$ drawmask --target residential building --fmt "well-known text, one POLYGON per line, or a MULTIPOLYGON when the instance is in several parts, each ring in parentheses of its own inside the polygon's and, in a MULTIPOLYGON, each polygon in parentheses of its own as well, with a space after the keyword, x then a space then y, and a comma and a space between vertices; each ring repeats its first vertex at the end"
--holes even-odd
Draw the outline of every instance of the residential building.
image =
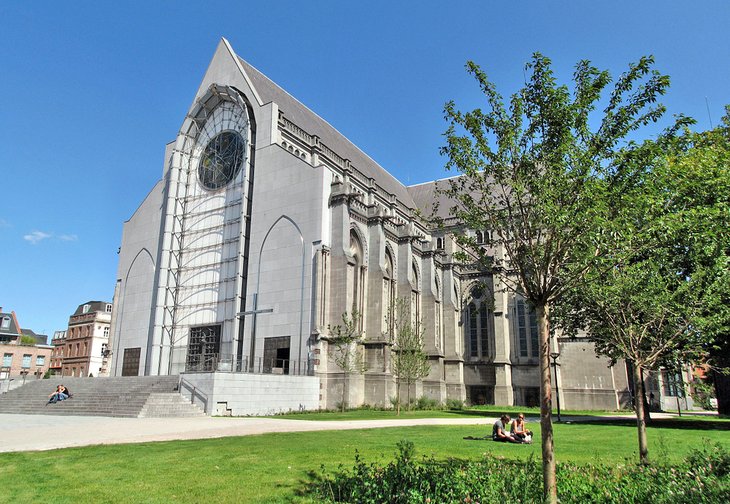
POLYGON ((58 359, 61 359, 60 367, 62 376, 86 377, 91 376, 100 376, 106 365, 112 310, 112 304, 104 301, 89 301, 80 305, 70 317, 68 327, 65 333, 59 331, 54 334, 54 343, 58 343, 62 350, 54 356, 54 369, 58 369, 58 359))
POLYGON ((45 342, 46 336, 37 334, 31 330, 21 328, 16 315, 14 311, 6 312, 0 306, 0 355, 2 359, 0 363, 0 378, 2 382, 0 390, 7 391, 11 381, 22 382, 32 378, 41 378, 49 368, 52 349, 50 345, 26 342, 24 336, 32 337, 37 341, 45 342))

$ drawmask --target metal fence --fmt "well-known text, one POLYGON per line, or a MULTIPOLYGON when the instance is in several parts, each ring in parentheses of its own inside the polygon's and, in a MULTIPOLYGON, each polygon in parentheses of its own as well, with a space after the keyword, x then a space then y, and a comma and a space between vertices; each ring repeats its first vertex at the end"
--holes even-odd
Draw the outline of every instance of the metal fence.
POLYGON ((222 354, 220 355, 207 355, 194 359, 187 358, 185 369, 185 373, 202 373, 219 372, 242 373, 269 374, 304 376, 314 376, 314 367, 312 361, 256 357, 252 360, 244 356, 241 360, 230 354, 222 354))

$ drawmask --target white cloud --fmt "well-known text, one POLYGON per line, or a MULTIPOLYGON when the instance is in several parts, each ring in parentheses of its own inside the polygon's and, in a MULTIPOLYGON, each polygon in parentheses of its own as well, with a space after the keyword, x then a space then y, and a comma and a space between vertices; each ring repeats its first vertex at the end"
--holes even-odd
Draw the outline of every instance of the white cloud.
POLYGON ((78 236, 74 234, 62 234, 64 235, 59 235, 58 238, 62 241, 76 241, 78 240, 78 236))
POLYGON ((11 226, 11 224, 6 220, 2 218, 0 218, 0 228, 10 228, 11 226))
POLYGON ((36 244, 43 240, 51 237, 51 234, 40 231, 34 231, 29 234, 23 235, 23 239, 35 245, 36 244))

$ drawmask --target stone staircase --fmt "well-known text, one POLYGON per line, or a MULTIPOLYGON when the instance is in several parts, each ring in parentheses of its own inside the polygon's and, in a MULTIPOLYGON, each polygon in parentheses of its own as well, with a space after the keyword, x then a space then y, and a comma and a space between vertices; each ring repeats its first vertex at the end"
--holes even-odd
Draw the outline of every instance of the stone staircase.
POLYGON ((0 396, 0 413, 93 416, 126 417, 180 417, 205 416, 204 412, 181 396, 177 389, 179 376, 136 376, 138 377, 86 378, 56 377, 49 380, 37 380, 29 381, 24 385, 0 396), (72 392, 72 398, 53 404, 47 404, 49 395, 59 383, 63 383, 72 392))

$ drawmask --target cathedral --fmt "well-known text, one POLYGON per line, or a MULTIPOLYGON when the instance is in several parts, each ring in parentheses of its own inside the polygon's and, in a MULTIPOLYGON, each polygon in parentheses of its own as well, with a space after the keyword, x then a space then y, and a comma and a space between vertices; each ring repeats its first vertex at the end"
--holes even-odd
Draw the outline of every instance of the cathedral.
MULTIPOLYGON (((442 403, 452 399, 472 404, 537 406, 539 398, 537 327, 528 303, 505 288, 496 273, 464 270, 454 258, 457 246, 452 237, 455 232, 472 233, 476 241, 484 240, 484 231, 464 229, 448 218, 448 201, 439 205, 447 227, 436 228, 421 218, 440 197, 436 181, 407 187, 315 113, 234 53, 229 43, 222 38, 174 141, 166 146, 162 176, 123 228, 113 309, 111 375, 180 375, 182 386, 212 414, 252 414, 293 409, 336 408, 340 403, 389 407, 396 394, 388 316, 397 299, 404 301, 423 328, 423 346, 428 359, 428 375, 414 383, 411 397, 426 397, 442 403), (330 341, 332 329, 353 313, 359 339, 356 343, 361 366, 348 373, 337 364, 330 341)), ((626 366, 596 357, 592 344, 584 339, 553 340, 553 377, 562 406, 575 409, 619 409, 631 401, 626 366)), ((488 252, 499 258, 502 249, 488 252)))

